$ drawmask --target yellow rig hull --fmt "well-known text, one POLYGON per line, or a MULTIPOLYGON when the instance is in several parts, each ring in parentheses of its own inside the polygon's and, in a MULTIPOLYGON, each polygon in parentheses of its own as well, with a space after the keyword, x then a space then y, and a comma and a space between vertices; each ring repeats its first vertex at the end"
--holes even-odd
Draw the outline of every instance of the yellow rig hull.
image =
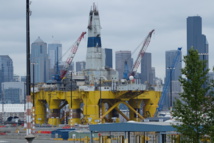
POLYGON ((119 113, 127 120, 131 120, 138 121, 142 120, 147 117, 153 117, 156 111, 161 94, 161 92, 155 91, 119 91, 115 92, 111 91, 54 91, 47 91, 41 90, 43 91, 38 92, 31 96, 35 104, 35 115, 34 119, 36 124, 43 124, 47 123, 51 125, 56 126, 64 122, 66 116, 69 117, 66 123, 70 125, 81 124, 93 124, 109 122, 119 122, 119 113), (125 104, 129 109, 129 115, 128 117, 118 108, 119 104, 125 104), (64 112, 65 116, 61 114, 64 106, 68 105, 71 113, 64 112), (138 112, 143 109, 143 116, 138 112), (142 107, 142 102, 145 104, 142 107), (47 112, 47 108, 49 109, 47 112))

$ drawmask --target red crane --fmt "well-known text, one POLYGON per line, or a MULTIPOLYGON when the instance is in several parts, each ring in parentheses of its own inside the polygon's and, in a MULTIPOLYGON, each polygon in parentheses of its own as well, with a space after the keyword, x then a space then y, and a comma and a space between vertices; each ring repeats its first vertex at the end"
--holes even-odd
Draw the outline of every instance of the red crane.
POLYGON ((82 32, 82 34, 80 36, 72 46, 70 54, 66 61, 66 62, 61 72, 60 79, 63 79, 67 72, 69 67, 72 62, 77 51, 80 43, 82 39, 86 33, 87 32, 82 32))
POLYGON ((136 73, 139 66, 141 62, 142 57, 146 51, 147 48, 150 42, 152 35, 155 30, 153 28, 153 30, 149 32, 149 33, 145 39, 141 49, 135 62, 134 63, 134 64, 130 73, 131 73, 131 74, 133 77, 136 73))

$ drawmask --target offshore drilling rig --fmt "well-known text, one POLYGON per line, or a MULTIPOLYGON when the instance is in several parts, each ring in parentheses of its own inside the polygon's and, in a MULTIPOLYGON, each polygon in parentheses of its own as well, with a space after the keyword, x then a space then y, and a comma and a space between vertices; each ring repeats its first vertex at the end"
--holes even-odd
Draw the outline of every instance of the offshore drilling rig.
MULTIPOLYGON (((102 49, 101 39, 101 35, 100 31, 101 29, 98 9, 94 4, 89 13, 88 32, 88 37, 86 61, 86 69, 79 73, 67 72, 66 67, 62 74, 63 74, 55 84, 38 84, 35 88, 39 89, 32 95, 35 105, 35 124, 42 124, 47 123, 53 125, 57 125, 66 120, 68 125, 83 124, 92 124, 112 122, 120 122, 119 118, 119 114, 123 116, 127 121, 131 120, 140 121, 147 117, 153 117, 156 111, 161 93, 160 91, 152 90, 148 90, 146 85, 137 83, 132 78, 121 81, 119 80, 117 71, 105 67, 105 55, 102 49), (119 107, 120 104, 124 104, 129 110, 129 117, 121 111, 119 107), (68 111, 65 111, 66 107, 68 111)), ((77 42, 75 49, 75 53, 81 39, 85 33, 77 40, 77 42)), ((69 60, 73 59, 75 54, 69 60)))

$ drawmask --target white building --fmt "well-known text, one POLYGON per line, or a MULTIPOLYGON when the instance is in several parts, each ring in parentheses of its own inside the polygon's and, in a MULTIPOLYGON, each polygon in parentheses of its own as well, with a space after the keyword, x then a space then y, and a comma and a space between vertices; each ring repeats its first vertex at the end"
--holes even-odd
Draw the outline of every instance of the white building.
MULTIPOLYGON (((2 85, 2 90, 3 98, 2 98, 4 101, 3 102, 6 103, 24 103, 25 87, 25 82, 3 82, 2 85)), ((1 102, 3 101, 1 100, 1 102)))
POLYGON ((26 104, 0 104, 0 113, 1 121, 3 118, 3 121, 6 121, 8 117, 12 117, 16 116, 20 118, 18 119, 24 120, 24 112, 25 108, 24 105, 26 104))

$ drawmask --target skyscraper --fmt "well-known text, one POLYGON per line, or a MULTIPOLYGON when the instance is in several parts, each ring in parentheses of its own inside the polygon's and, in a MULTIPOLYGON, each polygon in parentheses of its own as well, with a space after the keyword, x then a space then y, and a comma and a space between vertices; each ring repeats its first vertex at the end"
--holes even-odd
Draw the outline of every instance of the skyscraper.
MULTIPOLYGON (((50 64, 47 53, 47 43, 46 43, 38 37, 36 41, 32 43, 31 48, 31 72, 32 78, 34 75, 34 82, 37 83, 47 82, 49 79, 49 74, 50 64), (34 72, 33 69, 33 65, 34 67, 34 72)), ((30 80, 33 81, 33 79, 30 80)))
POLYGON ((105 54, 105 67, 108 68, 113 68, 112 63, 113 60, 112 57, 113 59, 112 54, 112 49, 106 48, 104 48, 105 54))
POLYGON ((156 76, 155 67, 152 67, 151 70, 151 75, 150 73, 151 80, 152 78, 151 84, 153 85, 157 84, 155 83, 156 79, 156 76))
POLYGON ((53 76, 57 74, 60 74, 59 64, 62 62, 62 44, 61 44, 57 42, 52 42, 54 43, 48 44, 48 57, 50 61, 49 79, 51 79, 49 80, 53 79, 53 76))
POLYGON ((50 44, 48 44, 48 57, 50 60, 50 68, 51 68, 53 69, 57 62, 57 61, 60 62, 62 61, 62 44, 58 43, 54 43, 54 42, 50 44))
POLYGON ((131 71, 133 64, 133 59, 131 57, 131 51, 116 51, 115 64, 116 67, 114 68, 118 71, 119 77, 119 79, 122 79, 123 78, 123 74, 125 66, 125 61, 127 61, 128 68, 129 72, 131 71))
POLYGON ((166 77, 170 75, 167 75, 170 73, 167 71, 171 70, 175 70, 174 71, 171 77, 172 77, 172 80, 178 80, 181 75, 182 61, 181 63, 182 58, 182 54, 180 54, 178 61, 180 61, 176 64, 175 69, 170 69, 172 65, 173 61, 177 54, 177 50, 168 50, 170 51, 166 51, 165 56, 165 64, 166 62, 165 67, 166 65, 165 70, 166 72, 165 73, 166 77))
POLYGON ((25 82, 3 82, 2 84, 2 88, 4 95, 4 99, 5 103, 23 103, 25 102, 24 99, 25 94, 26 96, 25 91, 25 82))
POLYGON ((209 64, 208 59, 208 43, 205 35, 202 34, 202 18, 199 16, 192 16, 187 18, 187 51, 192 47, 194 47, 194 49, 198 50, 200 57, 201 60, 206 60, 207 62, 207 69, 209 64))
POLYGON ((141 83, 147 83, 152 84, 153 81, 152 76, 152 62, 151 53, 144 53, 144 54, 141 60, 141 78, 142 76, 141 81, 141 83))
POLYGON ((7 55, 0 55, 0 87, 1 87, 0 92, 0 96, 2 95, 2 91, 1 89, 2 89, 1 85, 2 85, 3 82, 12 82, 13 80, 13 71, 14 73, 13 66, 13 62, 11 58, 7 55))
POLYGON ((168 89, 169 89, 167 94, 166 97, 167 97, 165 101, 165 107, 167 108, 171 107, 171 105, 175 97, 179 98, 178 97, 178 93, 182 92, 181 91, 181 87, 180 84, 178 80, 181 75, 182 61, 181 63, 182 56, 182 52, 179 56, 176 65, 172 65, 174 62, 175 56, 176 58, 177 52, 179 50, 169 50, 171 51, 166 51, 165 56, 165 61, 166 65, 165 70, 166 76, 164 84, 166 84, 166 79, 169 79, 168 89), (172 67, 175 66, 174 68, 172 67), (171 97, 171 101, 170 99, 171 97))
MULTIPOLYGON (((212 82, 214 79, 214 72, 213 71, 208 73, 208 78, 209 82, 212 82)), ((212 87, 209 91, 210 93, 210 91, 214 92, 214 87, 212 87)))
POLYGON ((80 62, 76 62, 76 72, 83 71, 85 69, 86 63, 85 61, 78 61, 80 62))

